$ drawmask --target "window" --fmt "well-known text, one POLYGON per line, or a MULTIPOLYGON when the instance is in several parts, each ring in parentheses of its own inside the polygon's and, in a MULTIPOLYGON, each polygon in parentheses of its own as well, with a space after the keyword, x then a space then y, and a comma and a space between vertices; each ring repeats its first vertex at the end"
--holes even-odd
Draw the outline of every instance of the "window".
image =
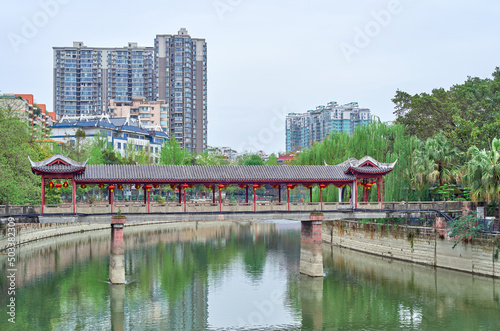
POLYGON ((121 144, 119 141, 117 144, 117 148, 120 149, 121 149, 121 144))

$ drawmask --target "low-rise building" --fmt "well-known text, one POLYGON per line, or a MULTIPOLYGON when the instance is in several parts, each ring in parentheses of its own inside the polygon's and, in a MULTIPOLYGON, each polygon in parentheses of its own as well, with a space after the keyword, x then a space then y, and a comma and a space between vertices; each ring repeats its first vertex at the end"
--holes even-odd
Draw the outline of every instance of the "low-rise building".
POLYGON ((135 98, 130 102, 121 102, 113 100, 110 100, 108 108, 109 114, 112 117, 129 117, 138 120, 143 128, 148 129, 153 129, 155 130, 159 128, 164 132, 168 132, 169 126, 169 105, 163 101, 149 101, 144 98, 135 98))
POLYGON ((63 117, 60 122, 51 127, 51 138, 60 142, 72 144, 76 142, 76 134, 79 129, 85 133, 84 138, 84 142, 97 136, 102 136, 107 138, 108 143, 112 146, 115 151, 119 152, 121 156, 127 157, 127 151, 133 150, 137 151, 144 150, 150 154, 150 163, 159 163, 162 146, 168 139, 167 134, 160 130, 150 130, 141 126, 139 121, 130 117, 124 118, 109 118, 106 114, 98 117, 90 116, 82 116, 76 121, 72 118, 73 122, 67 117, 63 117))

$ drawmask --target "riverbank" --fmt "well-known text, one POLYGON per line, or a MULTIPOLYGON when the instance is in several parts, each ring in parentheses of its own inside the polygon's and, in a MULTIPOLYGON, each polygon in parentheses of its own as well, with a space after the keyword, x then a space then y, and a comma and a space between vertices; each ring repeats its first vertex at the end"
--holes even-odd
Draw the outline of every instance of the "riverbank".
POLYGON ((374 255, 430 266, 454 270, 491 277, 500 278, 499 237, 491 234, 487 234, 471 242, 460 242, 453 248, 455 244, 454 240, 446 235, 446 228, 402 226, 387 224, 367 223, 345 220, 339 221, 324 221, 322 229, 322 238, 325 243, 374 255))

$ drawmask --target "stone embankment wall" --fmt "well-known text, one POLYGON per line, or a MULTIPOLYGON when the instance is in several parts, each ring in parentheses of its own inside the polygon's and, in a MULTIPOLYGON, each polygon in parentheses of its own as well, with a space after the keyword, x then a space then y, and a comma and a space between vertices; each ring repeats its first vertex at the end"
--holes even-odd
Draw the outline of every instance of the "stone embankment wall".
POLYGON ((388 225, 344 220, 340 221, 324 221, 322 229, 322 237, 323 241, 337 246, 367 253, 420 264, 451 269, 476 274, 494 277, 500 277, 499 243, 500 238, 491 235, 475 240, 471 243, 460 243, 453 249, 455 241, 446 236, 446 229, 439 228, 388 225))

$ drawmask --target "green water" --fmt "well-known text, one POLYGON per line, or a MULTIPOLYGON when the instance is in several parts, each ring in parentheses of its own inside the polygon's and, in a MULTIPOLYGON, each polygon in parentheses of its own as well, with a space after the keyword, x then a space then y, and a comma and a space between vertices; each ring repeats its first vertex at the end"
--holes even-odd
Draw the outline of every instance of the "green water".
MULTIPOLYGON (((8 302, 6 275, 0 278, 0 330, 114 330, 213 330, 492 330, 500 330, 500 281, 491 279, 388 260, 323 245, 325 275, 324 279, 313 279, 299 275, 300 247, 300 223, 283 221, 272 223, 192 223, 179 226, 158 226, 154 229, 126 228, 125 272, 128 283, 125 287, 107 284, 109 259, 109 232, 105 231, 42 241, 18 249, 16 299, 16 324, 9 323, 5 308, 8 302)), ((0 255, 0 275, 7 274, 7 256, 0 255)))

